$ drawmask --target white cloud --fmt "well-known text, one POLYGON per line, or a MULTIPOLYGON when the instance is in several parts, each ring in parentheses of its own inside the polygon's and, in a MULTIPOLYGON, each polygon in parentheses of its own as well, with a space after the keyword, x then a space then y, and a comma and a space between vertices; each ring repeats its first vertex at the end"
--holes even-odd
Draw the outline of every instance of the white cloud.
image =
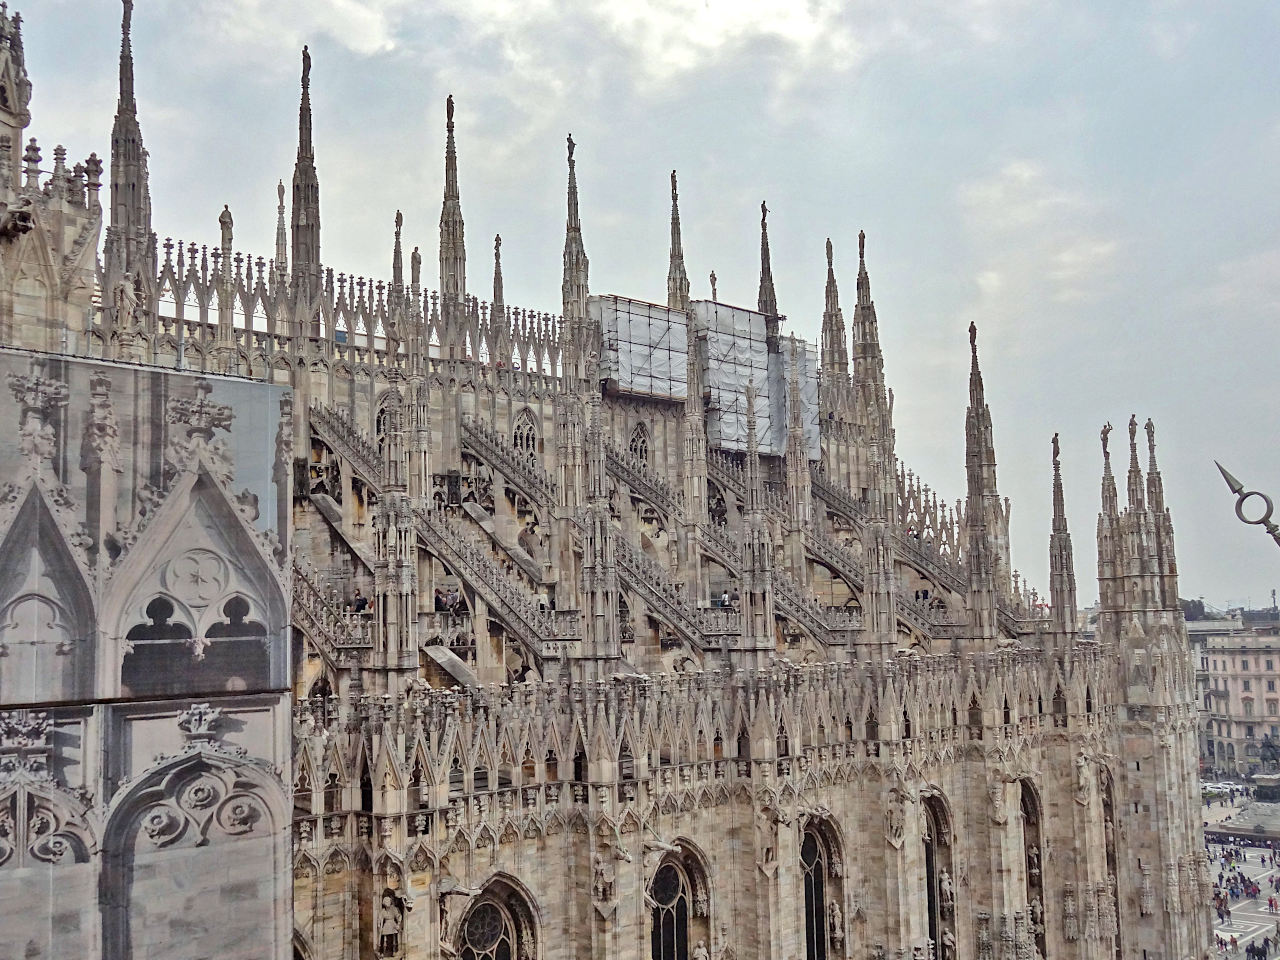
POLYGON ((1007 161, 991 175, 960 185, 957 197, 971 246, 974 296, 963 312, 966 320, 971 318, 995 334, 1012 354, 1048 343, 1043 335, 1051 325, 1053 305, 1077 305, 1099 299, 1109 288, 1117 272, 1121 241, 1104 230, 1105 211, 1101 202, 1057 175, 1041 160, 1022 158, 1007 161))

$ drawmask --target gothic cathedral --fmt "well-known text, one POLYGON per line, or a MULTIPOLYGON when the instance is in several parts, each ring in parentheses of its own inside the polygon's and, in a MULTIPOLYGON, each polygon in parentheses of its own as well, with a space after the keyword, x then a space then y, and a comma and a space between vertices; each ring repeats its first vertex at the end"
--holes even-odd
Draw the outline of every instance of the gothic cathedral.
POLYGON ((1104 427, 1097 563, 1101 605, 1096 641, 1081 638, 1056 436, 1045 474, 1053 489, 1048 596, 1025 585, 1010 563, 1009 502, 998 494, 992 423, 971 326, 965 496, 949 505, 899 461, 862 236, 851 323, 843 318, 830 242, 820 343, 788 334, 772 284, 767 213, 762 205, 759 301, 744 307, 690 296, 674 171, 667 303, 591 293, 571 138, 560 314, 506 304, 498 238, 488 302, 469 289, 452 97, 447 103, 437 289, 424 287, 419 249, 404 253, 398 212, 386 281, 338 273, 321 258, 320 180, 311 126, 311 54, 303 48, 297 155, 290 188, 280 182, 273 256, 242 254, 226 207, 211 245, 157 238, 134 88, 130 0, 124 0, 118 101, 108 161, 45 154, 28 134, 30 93, 19 14, 0 15, 0 369, 0 781, 0 958, 286 960, 802 960, 1199 960, 1207 955, 1209 874, 1200 834, 1194 681, 1152 423, 1128 420, 1126 500, 1120 501, 1104 427))

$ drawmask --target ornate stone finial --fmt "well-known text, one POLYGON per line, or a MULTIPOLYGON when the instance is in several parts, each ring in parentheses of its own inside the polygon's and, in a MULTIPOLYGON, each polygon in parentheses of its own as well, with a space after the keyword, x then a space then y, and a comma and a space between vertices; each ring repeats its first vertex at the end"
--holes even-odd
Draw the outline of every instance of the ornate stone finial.
POLYGON ((44 377, 44 360, 32 358, 29 375, 9 373, 8 380, 11 391, 20 405, 19 446, 24 455, 33 460, 46 461, 53 457, 56 447, 56 434, 54 424, 57 410, 68 402, 69 389, 64 381, 44 377))
POLYGON ((454 101, 451 93, 446 98, 446 108, 447 122, 451 124, 454 119, 454 101))
POLYGON ((717 279, 714 269, 710 273, 711 297, 712 301, 717 301, 717 279))
POLYGON ((304 44, 302 55, 302 62, 303 66, 302 73, 302 86, 304 91, 309 90, 309 76, 311 68, 311 58, 309 52, 308 46, 304 44))
POLYGON ((567 158, 569 162, 573 162, 574 156, 575 143, 570 132, 567 136, 567 158))
POLYGON ((1113 428, 1111 424, 1108 422, 1102 427, 1100 436, 1104 459, 1109 460, 1109 435, 1113 428))
POLYGON ((122 33, 127 38, 131 31, 131 21, 133 9, 133 0, 123 0, 122 33))
POLYGON ((1055 432, 1052 439, 1052 464, 1056 474, 1060 469, 1060 457, 1059 434, 1055 432))
POLYGON ((860 261, 865 260, 865 238, 866 236, 864 231, 860 230, 859 233, 859 257, 860 261))
POLYGON ((826 253, 827 265, 829 270, 833 269, 833 246, 830 238, 827 237, 825 247, 826 253))
POLYGON ((179 727, 187 738, 193 740, 210 740, 214 738, 214 734, 222 719, 222 709, 211 707, 209 703, 195 703, 179 715, 177 722, 179 727))
POLYGON ((229 430, 234 416, 234 411, 230 405, 215 403, 210 400, 212 389, 210 382, 202 378, 197 380, 194 386, 195 394, 194 398, 171 397, 168 406, 168 422, 172 424, 186 424, 188 437, 200 436, 207 440, 211 438, 216 429, 229 430))

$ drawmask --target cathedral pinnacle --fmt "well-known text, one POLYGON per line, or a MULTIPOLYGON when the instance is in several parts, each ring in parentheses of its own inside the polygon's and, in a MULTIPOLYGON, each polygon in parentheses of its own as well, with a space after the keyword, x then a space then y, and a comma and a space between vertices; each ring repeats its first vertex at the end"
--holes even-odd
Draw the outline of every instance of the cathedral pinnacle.
POLYGON ((319 184, 314 159, 311 105, 309 96, 311 61, 308 47, 304 45, 302 52, 301 92, 299 104, 299 126, 297 155, 292 184, 292 268, 295 281, 295 296, 303 295, 307 298, 318 296, 321 281, 320 246, 319 184))
POLYGON ((1138 427, 1136 415, 1131 415, 1129 423, 1129 434, 1130 462, 1127 481, 1128 501, 1130 509, 1143 509, 1144 503, 1144 481, 1138 457, 1137 440, 1137 433, 1138 427))
POLYGON ((278 181, 277 193, 278 201, 275 252, 275 261, 273 267, 273 278, 277 281, 283 281, 288 276, 288 237, 285 213, 285 188, 282 179, 278 181))
POLYGON ((767 229, 767 218, 768 210, 765 201, 761 201, 761 262, 760 281, 758 299, 758 309, 760 313, 770 316, 776 316, 778 312, 776 294, 771 269, 771 263, 769 243, 767 229))
POLYGON ((676 170, 671 171, 671 232, 668 283, 668 308, 684 311, 689 303, 690 284, 685 268, 682 244, 680 215, 678 205, 677 178, 676 170))
POLYGON ((848 353, 845 328, 841 309, 839 303, 839 294, 833 266, 833 245, 828 237, 826 243, 827 272, 824 309, 822 325, 822 366, 828 375, 841 375, 848 373, 848 353))
POLYGON ((118 110, 132 112, 136 110, 134 95, 133 63, 131 45, 131 21, 133 9, 133 0, 123 0, 122 33, 119 72, 119 91, 118 110))
MULTIPOLYGON (((466 272, 465 229, 461 208, 458 182, 454 116, 456 111, 451 93, 446 100, 446 138, 444 195, 439 226, 439 284, 444 335, 448 340, 460 334, 461 323, 455 322, 457 312, 461 310, 466 297, 466 272)), ((449 343, 451 349, 456 345, 449 343)))
POLYGON ((392 282, 393 292, 397 299, 401 296, 404 287, 402 241, 401 237, 403 224, 403 216, 401 210, 396 210, 392 262, 392 282))
POLYGON ((495 235, 494 242, 494 269, 492 307, 491 315, 495 323, 499 321, 500 315, 505 309, 503 279, 501 261, 501 251, 502 239, 500 235, 495 235))
POLYGON ((1076 634, 1076 588, 1071 540, 1066 521, 1060 459, 1059 436, 1056 432, 1052 440, 1053 492, 1053 515, 1050 542, 1050 598, 1051 612, 1057 632, 1065 637, 1076 634))
POLYGON ((132 0, 124 0, 122 16, 118 103, 112 131, 111 172, 111 203, 110 230, 104 255, 108 271, 116 270, 133 275, 145 272, 142 262, 153 245, 151 235, 151 214, 146 152, 138 120, 134 88, 134 70, 131 41, 132 0))
POLYGON ((568 172, 566 226, 565 242, 563 254, 562 305, 564 324, 567 335, 566 369, 570 376, 580 377, 586 374, 586 358, 596 349, 588 327, 587 310, 589 262, 584 247, 579 212, 579 202, 574 153, 575 144, 570 133, 566 138, 568 172))

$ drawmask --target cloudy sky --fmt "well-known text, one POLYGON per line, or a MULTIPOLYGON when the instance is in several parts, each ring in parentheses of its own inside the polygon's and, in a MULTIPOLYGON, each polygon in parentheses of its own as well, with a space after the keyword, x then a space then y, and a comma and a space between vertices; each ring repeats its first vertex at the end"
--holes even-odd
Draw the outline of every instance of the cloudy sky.
MULTIPOLYGON (((237 247, 271 255, 278 179, 290 180, 295 144, 300 47, 310 43, 325 263, 345 272, 388 277, 394 211, 404 210, 406 239, 433 264, 441 192, 445 95, 455 95, 472 292, 486 296, 493 234, 502 232, 507 303, 559 311, 564 209, 564 134, 575 136, 592 291, 665 301, 669 170, 679 168, 685 254, 696 297, 714 268, 722 301, 754 306, 757 288, 759 200, 768 199, 778 303, 797 332, 816 340, 823 306, 824 240, 831 236, 848 319, 854 298, 857 232, 864 228, 902 459, 950 501, 962 495, 968 323, 976 320, 1004 493, 1013 500, 1014 565, 1044 587, 1050 504, 1049 437, 1060 430, 1082 603, 1096 598, 1094 533, 1099 500, 1101 423, 1114 422, 1121 447, 1129 413, 1153 418, 1178 540, 1182 593, 1218 604, 1266 604, 1280 581, 1280 547, 1236 520, 1215 457, 1247 483, 1280 496, 1275 362, 1280 335, 1280 7, 1272 2, 936 0, 890 4, 844 0, 658 0, 642 3, 554 0, 138 0, 134 33, 138 96, 159 236, 215 242, 223 203, 235 213, 237 247)), ((45 0, 21 5, 34 98, 32 131, 46 147, 65 142, 73 158, 107 151, 115 101, 119 6, 104 0, 45 0)))

